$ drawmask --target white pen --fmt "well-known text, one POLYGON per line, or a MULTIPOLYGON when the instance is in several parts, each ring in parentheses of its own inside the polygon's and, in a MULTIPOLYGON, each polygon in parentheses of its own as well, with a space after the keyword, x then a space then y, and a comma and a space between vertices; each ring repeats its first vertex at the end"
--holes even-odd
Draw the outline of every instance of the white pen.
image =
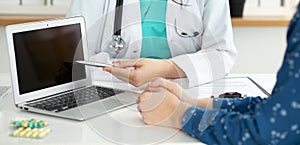
POLYGON ((104 67, 108 66, 113 67, 113 64, 109 64, 97 62, 90 61, 80 60, 75 62, 78 63, 85 65, 96 67, 104 67))

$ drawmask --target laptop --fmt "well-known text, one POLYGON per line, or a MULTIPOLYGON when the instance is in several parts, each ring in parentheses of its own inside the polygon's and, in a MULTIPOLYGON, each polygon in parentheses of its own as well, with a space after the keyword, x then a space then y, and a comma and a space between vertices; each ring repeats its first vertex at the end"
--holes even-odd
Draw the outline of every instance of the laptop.
POLYGON ((15 106, 23 110, 77 120, 85 120, 135 103, 138 95, 136 93, 98 86, 92 84, 90 68, 75 62, 78 60, 88 60, 88 50, 87 45, 85 23, 83 17, 68 18, 43 21, 12 25, 6 26, 6 31, 8 44, 10 64, 11 70, 12 88, 15 106))

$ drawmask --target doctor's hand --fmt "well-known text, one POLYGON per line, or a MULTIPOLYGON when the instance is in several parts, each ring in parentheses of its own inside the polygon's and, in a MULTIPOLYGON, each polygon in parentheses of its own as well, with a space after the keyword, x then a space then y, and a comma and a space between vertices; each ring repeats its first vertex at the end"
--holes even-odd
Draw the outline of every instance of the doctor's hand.
POLYGON ((186 76, 182 69, 181 69, 174 63, 172 61, 166 60, 151 59, 145 58, 139 58, 141 59, 137 59, 125 61, 114 61, 113 63, 114 67, 104 67, 104 69, 102 70, 109 72, 116 77, 121 80, 129 83, 136 87, 138 87, 148 82, 154 78, 156 77, 171 78, 175 79, 176 78, 181 78, 186 77, 186 76), (132 69, 127 69, 131 67, 132 69))
POLYGON ((191 106, 190 105, 181 101, 177 96, 170 92, 166 89, 161 87, 150 90, 151 89, 147 89, 139 96, 137 101, 138 107, 139 112, 140 112, 142 117, 145 124, 152 125, 156 125, 181 129, 182 125, 182 118, 187 109, 191 106))

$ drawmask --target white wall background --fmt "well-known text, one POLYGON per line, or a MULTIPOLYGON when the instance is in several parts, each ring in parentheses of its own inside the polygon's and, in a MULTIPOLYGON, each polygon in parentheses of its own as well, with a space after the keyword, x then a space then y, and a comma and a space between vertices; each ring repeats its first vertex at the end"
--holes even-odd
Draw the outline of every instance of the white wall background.
POLYGON ((235 27, 234 29, 233 27, 234 41, 237 49, 239 53, 238 59, 231 73, 276 73, 281 65, 286 46, 286 39, 287 27, 235 27))
MULTIPOLYGON (((239 57, 231 73, 276 73, 280 66, 286 46, 286 35, 287 27, 236 27, 233 29, 234 35, 234 40, 239 53, 239 57)), ((7 50, 5 32, 4 27, 0 27, 0 73, 8 73, 9 71, 8 51, 7 50)))
POLYGON ((8 73, 9 71, 9 66, 8 53, 6 40, 5 31, 4 27, 0 26, 0 73, 8 73))

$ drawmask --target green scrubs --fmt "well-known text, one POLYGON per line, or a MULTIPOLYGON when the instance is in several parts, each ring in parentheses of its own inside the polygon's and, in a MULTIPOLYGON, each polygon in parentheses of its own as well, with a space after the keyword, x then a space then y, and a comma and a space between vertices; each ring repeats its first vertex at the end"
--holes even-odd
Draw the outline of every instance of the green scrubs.
POLYGON ((167 40, 166 25, 166 18, 167 0, 140 0, 141 19, 142 29, 142 45, 140 57, 143 58, 149 58, 164 59, 171 58, 171 53, 168 44, 167 40))

